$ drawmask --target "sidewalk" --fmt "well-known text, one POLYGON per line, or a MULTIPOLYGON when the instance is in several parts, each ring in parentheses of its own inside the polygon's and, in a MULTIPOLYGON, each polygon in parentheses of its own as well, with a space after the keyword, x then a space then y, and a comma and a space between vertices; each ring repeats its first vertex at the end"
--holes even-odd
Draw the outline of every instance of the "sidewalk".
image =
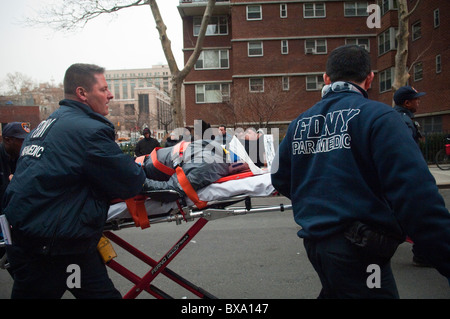
POLYGON ((450 188, 450 170, 443 170, 439 169, 436 165, 429 165, 430 172, 431 172, 436 180, 436 183, 439 188, 450 188))

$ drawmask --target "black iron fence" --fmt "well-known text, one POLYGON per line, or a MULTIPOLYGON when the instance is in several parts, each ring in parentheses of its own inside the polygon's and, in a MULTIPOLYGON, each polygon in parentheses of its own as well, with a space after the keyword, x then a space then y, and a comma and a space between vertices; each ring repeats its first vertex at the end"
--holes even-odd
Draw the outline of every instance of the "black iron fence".
POLYGON ((433 132, 431 133, 426 133, 420 142, 420 148, 423 154, 426 161, 430 164, 435 164, 435 157, 437 152, 445 147, 446 142, 447 144, 446 138, 450 135, 449 132, 433 132))

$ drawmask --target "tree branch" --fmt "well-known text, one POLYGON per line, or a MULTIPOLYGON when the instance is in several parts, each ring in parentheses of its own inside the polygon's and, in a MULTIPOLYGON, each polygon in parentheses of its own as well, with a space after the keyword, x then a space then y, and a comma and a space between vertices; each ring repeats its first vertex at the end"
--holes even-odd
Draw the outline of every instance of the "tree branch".
POLYGON ((51 6, 37 12, 36 18, 27 18, 25 22, 28 26, 44 25, 56 30, 72 31, 83 27, 91 20, 95 19, 101 15, 114 13, 120 10, 132 7, 147 5, 148 0, 139 0, 126 4, 121 4, 121 0, 117 0, 113 2, 105 0, 99 0, 95 1, 89 0, 66 0, 60 4, 51 6))
POLYGON ((409 10, 409 12, 405 17, 405 19, 408 19, 417 8, 421 1, 422 0, 417 0, 417 1, 414 7, 412 8, 414 9, 409 10))
POLYGON ((179 76, 184 79, 193 67, 199 56, 202 50, 204 40, 208 24, 213 12, 215 6, 216 0, 208 0, 207 6, 203 16, 199 34, 197 40, 196 45, 193 52, 182 71, 181 71, 179 76))

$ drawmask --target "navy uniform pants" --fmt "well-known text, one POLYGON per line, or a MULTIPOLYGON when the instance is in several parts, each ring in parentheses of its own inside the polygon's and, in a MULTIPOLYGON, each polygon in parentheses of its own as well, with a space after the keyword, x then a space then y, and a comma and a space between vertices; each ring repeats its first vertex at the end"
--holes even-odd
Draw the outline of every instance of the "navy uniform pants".
POLYGON ((66 291, 70 291, 76 298, 83 299, 117 299, 122 297, 118 290, 117 290, 108 276, 106 267, 99 254, 96 250, 86 254, 78 255, 51 256, 35 254, 31 254, 21 247, 13 246, 7 246, 7 255, 14 281, 11 297, 13 299, 60 299, 66 291))
POLYGON ((319 277, 322 285, 322 289, 318 298, 342 299, 349 298, 360 298, 367 299, 371 298, 388 299, 399 299, 398 291, 389 261, 381 263, 369 262, 362 258, 358 248, 348 241, 343 234, 339 234, 317 241, 304 239, 304 245, 306 249, 308 257, 319 277), (378 287, 374 287, 374 282, 378 283, 378 287))

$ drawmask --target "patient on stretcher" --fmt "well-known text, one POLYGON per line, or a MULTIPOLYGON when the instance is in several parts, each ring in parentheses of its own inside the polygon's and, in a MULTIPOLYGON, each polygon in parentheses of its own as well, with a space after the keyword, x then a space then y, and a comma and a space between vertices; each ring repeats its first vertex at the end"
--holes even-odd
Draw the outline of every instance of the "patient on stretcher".
POLYGON ((162 148, 157 148, 149 155, 143 158, 143 167, 146 174, 147 178, 143 187, 143 193, 151 193, 157 191, 171 190, 177 192, 181 197, 188 196, 192 201, 197 202, 191 197, 195 195, 196 191, 213 183, 223 177, 241 172, 248 169, 248 165, 241 161, 237 161, 233 158, 233 154, 226 150, 218 143, 212 140, 196 140, 192 142, 183 141, 172 147, 162 148))
MULTIPOLYGON (((235 196, 244 195, 252 197, 269 196, 274 192, 270 177, 267 170, 260 170, 245 158, 244 150, 232 148, 239 156, 238 158, 233 152, 223 149, 221 145, 214 141, 208 140, 197 140, 193 142, 181 142, 172 147, 155 149, 151 154, 135 159, 143 165, 147 178, 141 195, 126 201, 119 201, 111 205, 108 214, 108 220, 119 220, 135 214, 137 201, 145 205, 146 215, 151 216, 162 215, 178 210, 177 201, 182 199, 188 207, 205 208, 210 202, 226 201, 235 196)), ((237 146, 241 145, 239 141, 234 141, 237 146)))

